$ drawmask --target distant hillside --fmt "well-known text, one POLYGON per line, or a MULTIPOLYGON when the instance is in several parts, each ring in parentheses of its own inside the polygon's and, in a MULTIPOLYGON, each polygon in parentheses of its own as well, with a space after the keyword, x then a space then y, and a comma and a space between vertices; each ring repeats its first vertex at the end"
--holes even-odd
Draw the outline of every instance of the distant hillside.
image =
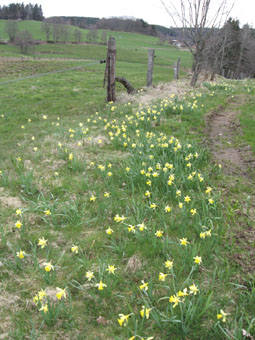
POLYGON ((54 16, 46 19, 47 22, 54 23, 70 25, 76 26, 82 28, 88 28, 92 25, 96 25, 100 20, 99 18, 89 17, 68 16, 54 16))
POLYGON ((177 28, 168 28, 164 26, 159 25, 155 25, 155 27, 158 33, 176 38, 178 38, 179 37, 181 32, 180 33, 181 29, 177 28))
POLYGON ((101 18, 79 17, 70 17, 62 16, 56 17, 50 17, 46 19, 48 22, 61 24, 72 25, 82 28, 91 29, 89 28, 98 29, 105 29, 115 31, 138 33, 154 36, 158 36, 158 33, 155 25, 151 25, 146 22, 142 19, 128 18, 119 17, 105 18, 99 19, 101 18))

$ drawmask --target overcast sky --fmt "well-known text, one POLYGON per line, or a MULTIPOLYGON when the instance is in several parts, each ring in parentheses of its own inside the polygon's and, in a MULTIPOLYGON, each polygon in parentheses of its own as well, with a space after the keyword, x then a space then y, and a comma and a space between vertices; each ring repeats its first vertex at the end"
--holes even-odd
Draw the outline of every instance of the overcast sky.
MULTIPOLYGON (((166 12, 161 4, 160 0, 70 0, 72 1, 64 0, 28 0, 30 1, 22 0, 11 0, 13 1, 5 0, 0 0, 0 5, 8 5, 9 3, 18 2, 30 3, 34 4, 37 3, 42 5, 43 12, 45 17, 54 16, 79 16, 98 17, 123 16, 132 16, 137 18, 141 18, 151 24, 159 24, 167 27, 174 26, 170 19, 169 15, 166 12)), ((239 19, 242 24, 248 23, 254 27, 255 27, 255 0, 236 0, 236 3, 231 13, 231 16, 239 19)), ((177 3, 179 3, 179 0, 171 0, 177 3)), ((213 0, 214 3, 219 0, 213 0)), ((233 0, 229 0, 230 3, 233 0)))

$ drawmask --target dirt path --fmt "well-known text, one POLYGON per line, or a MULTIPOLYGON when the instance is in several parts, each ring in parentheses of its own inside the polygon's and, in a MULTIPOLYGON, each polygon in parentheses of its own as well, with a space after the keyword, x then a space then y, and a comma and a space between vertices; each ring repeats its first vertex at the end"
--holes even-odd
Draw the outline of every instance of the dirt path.
POLYGON ((254 207, 255 193, 254 187, 255 179, 255 158, 249 146, 236 146, 235 139, 237 135, 242 134, 242 130, 238 121, 237 117, 240 112, 238 108, 245 103, 245 97, 235 97, 235 101, 229 102, 227 108, 221 107, 211 113, 207 121, 207 133, 209 141, 209 148, 212 154, 214 162, 222 165, 222 171, 230 177, 222 185, 224 189, 224 197, 231 206, 237 200, 240 206, 233 211, 234 215, 233 223, 229 229, 228 236, 232 241, 234 246, 233 251, 230 256, 242 269, 245 273, 255 273, 255 264, 254 260, 255 252, 254 246, 255 242, 255 231, 254 227, 255 215, 255 205, 254 207), (243 186, 243 191, 237 194, 233 194, 230 187, 235 187, 238 183, 238 179, 241 179, 243 186), (249 197, 251 205, 248 210, 245 198, 249 197), (245 192, 247 188, 251 188, 249 195, 245 192))
POLYGON ((255 158, 249 146, 245 145, 236 147, 235 140, 236 136, 242 133, 237 117, 240 112, 239 107, 244 104, 246 98, 240 97, 235 97, 235 101, 229 103, 226 109, 220 107, 216 110, 212 112, 207 121, 209 142, 209 147, 211 150, 215 162, 221 164, 225 173, 231 175, 240 175, 255 181, 252 175, 252 171, 255 167, 255 158))

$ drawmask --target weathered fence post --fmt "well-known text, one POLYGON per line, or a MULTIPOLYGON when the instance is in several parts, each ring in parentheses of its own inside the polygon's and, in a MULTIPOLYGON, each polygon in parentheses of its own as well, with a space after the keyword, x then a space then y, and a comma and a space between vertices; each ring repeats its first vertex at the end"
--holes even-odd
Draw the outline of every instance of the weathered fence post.
POLYGON ((147 81, 147 87, 153 86, 152 85, 152 80, 153 70, 154 60, 154 56, 155 50, 153 49, 149 49, 148 52, 148 64, 147 81))
POLYGON ((174 77, 175 79, 179 79, 179 75, 180 63, 181 59, 179 58, 178 57, 177 63, 174 64, 174 77))
POLYGON ((107 70, 107 100, 108 102, 113 101, 113 103, 116 99, 115 92, 115 80, 116 60, 116 43, 115 38, 110 36, 108 43, 107 58, 106 64, 107 70))

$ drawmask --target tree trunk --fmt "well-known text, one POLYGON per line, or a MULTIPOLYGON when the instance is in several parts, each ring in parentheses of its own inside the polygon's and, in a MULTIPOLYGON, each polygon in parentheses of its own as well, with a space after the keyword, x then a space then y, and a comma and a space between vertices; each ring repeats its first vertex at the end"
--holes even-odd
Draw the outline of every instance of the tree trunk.
POLYGON ((190 85, 194 87, 195 87, 198 79, 198 77, 202 70, 202 62, 199 60, 194 60, 194 63, 195 65, 191 81, 190 85))

